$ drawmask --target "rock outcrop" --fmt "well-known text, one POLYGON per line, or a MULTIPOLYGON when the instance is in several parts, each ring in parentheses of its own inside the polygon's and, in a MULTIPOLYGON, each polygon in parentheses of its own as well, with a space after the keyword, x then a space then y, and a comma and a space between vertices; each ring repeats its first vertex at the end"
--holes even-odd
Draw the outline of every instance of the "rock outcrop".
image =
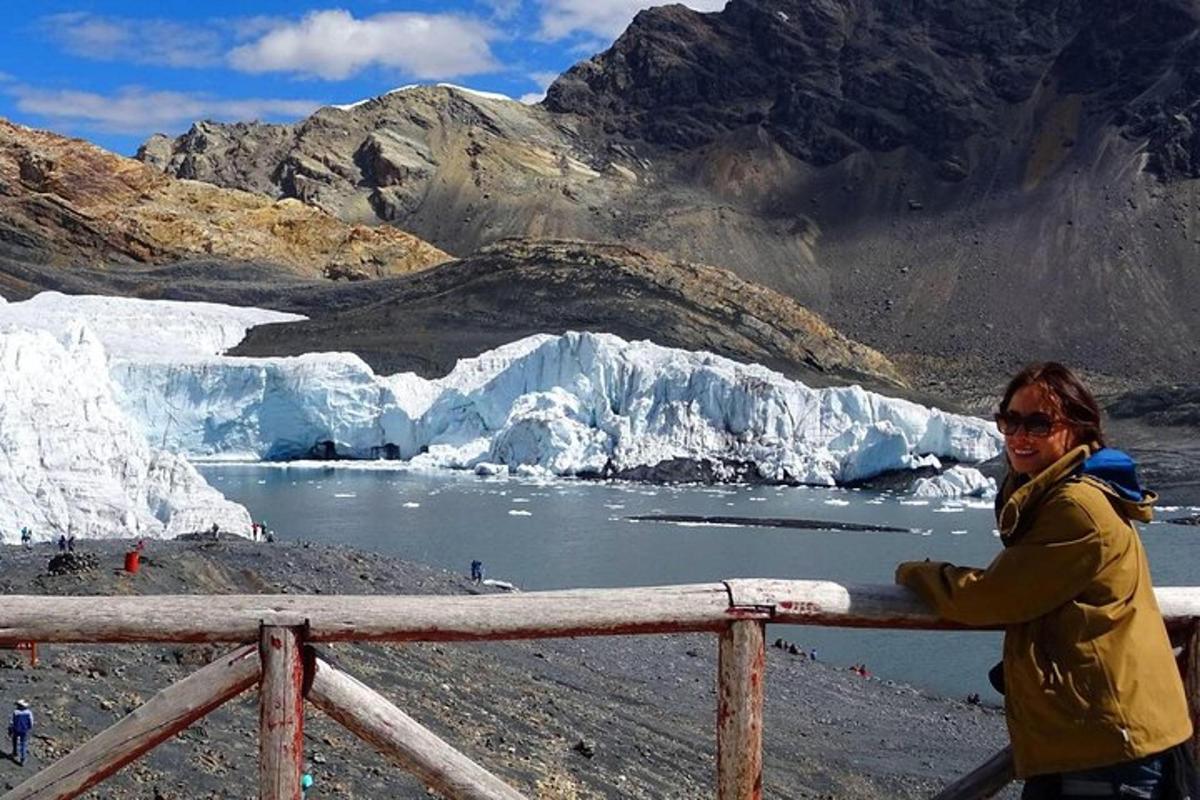
POLYGON ((325 349, 356 352, 382 374, 410 369, 429 376, 446 374, 458 360, 535 333, 561 333, 572 330, 613 333, 630 340, 647 339, 664 346, 706 351, 741 361, 761 364, 819 386, 853 380, 893 389, 905 385, 901 372, 880 352, 847 338, 793 299, 744 280, 729 271, 670 259, 632 247, 567 241, 504 240, 468 258, 410 276, 371 284, 371 297, 355 301, 336 297, 358 294, 356 287, 330 288, 320 306, 346 310, 324 313, 318 308, 291 306, 286 298, 275 299, 273 307, 300 310, 315 317, 308 321, 257 326, 234 352, 243 355, 291 355, 325 349))
POLYGON ((732 0, 720 14, 701 14, 676 5, 644 11, 610 50, 566 72, 536 108, 444 87, 402 90, 347 108, 325 108, 293 126, 199 124, 181 139, 149 142, 142 156, 170 173, 311 202, 349 221, 390 221, 459 256, 510 235, 623 242, 722 267, 798 299, 845 332, 899 360, 934 391, 987 394, 1000 374, 1031 358, 1056 357, 1119 381, 1178 381, 1200 372, 1200 274, 1193 268, 1200 242, 1199 164, 1194 100, 1200 80, 1200 30, 1193 5, 1177 0, 966 4, 944 0, 915 3, 779 0, 732 0))
POLYGON ((447 260, 446 253, 396 228, 349 224, 294 199, 270 200, 259 195, 171 177, 136 161, 111 154, 86 143, 0 121, 0 255, 60 266, 96 265, 117 263, 156 264, 198 257, 275 263, 309 276, 364 278, 408 272, 447 260))

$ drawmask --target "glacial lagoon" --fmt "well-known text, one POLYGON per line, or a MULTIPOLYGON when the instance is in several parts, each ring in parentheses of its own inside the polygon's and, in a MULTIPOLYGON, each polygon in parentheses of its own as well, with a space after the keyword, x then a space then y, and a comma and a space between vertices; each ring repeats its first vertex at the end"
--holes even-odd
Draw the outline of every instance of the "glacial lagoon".
MULTIPOLYGON (((356 468, 352 466, 211 464, 199 467, 207 479, 234 501, 242 503, 282 539, 335 543, 411 559, 466 574, 473 559, 482 560, 488 577, 508 581, 525 590, 708 582, 733 577, 799 578, 890 583, 897 561, 926 558, 984 566, 999 548, 989 501, 922 499, 900 494, 821 488, 727 486, 678 486, 480 477, 465 473, 356 468), (912 530, 902 534, 629 521, 630 516, 652 514, 758 517, 787 517, 891 525, 912 530)), ((976 691, 995 700, 984 675, 1000 654, 999 633, 920 633, 772 626, 767 635, 817 649, 819 659, 836 664, 865 663, 874 675, 957 697, 976 691)), ((1200 564, 1200 528, 1154 523, 1141 529, 1157 585, 1196 584, 1195 565, 1200 564)), ((1198 509, 1167 509, 1164 517, 1194 514, 1198 509)))

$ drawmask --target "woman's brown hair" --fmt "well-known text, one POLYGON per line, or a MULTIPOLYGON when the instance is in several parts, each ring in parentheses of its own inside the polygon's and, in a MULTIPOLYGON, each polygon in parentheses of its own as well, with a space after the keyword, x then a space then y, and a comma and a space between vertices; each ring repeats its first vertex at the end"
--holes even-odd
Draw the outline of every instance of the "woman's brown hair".
POLYGON ((1082 443, 1095 443, 1101 447, 1105 446, 1099 405, 1092 394, 1069 368, 1058 362, 1040 362, 1028 365, 1009 382, 1000 405, 1000 413, 1006 413, 1010 402, 1017 391, 1026 386, 1037 385, 1043 388, 1057 403, 1064 419, 1076 429, 1082 443))

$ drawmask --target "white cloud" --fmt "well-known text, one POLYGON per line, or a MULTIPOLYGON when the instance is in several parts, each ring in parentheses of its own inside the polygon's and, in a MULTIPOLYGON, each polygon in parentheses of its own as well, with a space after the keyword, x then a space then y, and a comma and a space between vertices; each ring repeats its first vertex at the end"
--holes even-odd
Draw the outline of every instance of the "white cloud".
POLYGON ((230 66, 245 72, 291 72, 334 80, 346 79, 373 65, 392 68, 419 79, 444 78, 485 73, 499 68, 489 44, 501 34, 479 20, 451 14, 388 13, 358 19, 343 9, 312 12, 299 21, 279 24, 256 40, 236 48, 229 55, 230 66))
POLYGON ((523 4, 523 0, 477 0, 492 10, 492 15, 501 20, 509 20, 515 17, 521 9, 523 4))
POLYGON ((20 85, 3 88, 4 92, 13 96, 20 112, 45 118, 59 124, 72 125, 99 132, 144 135, 159 131, 169 132, 182 128, 199 119, 238 120, 289 120, 304 116, 315 110, 321 104, 307 100, 253 98, 231 99, 192 93, 147 90, 140 87, 127 87, 112 95, 72 90, 48 89, 20 85))
MULTIPOLYGON (((610 41, 616 38, 626 28, 638 11, 650 6, 665 4, 654 0, 538 0, 541 8, 540 27, 541 36, 555 41, 577 33, 605 37, 610 41)), ((682 4, 695 10, 707 12, 722 10, 727 0, 683 0, 682 4)))
POLYGON ((189 25, 162 19, 137 19, 100 16, 85 12, 69 12, 42 17, 39 21, 40 29, 69 53, 94 60, 119 61, 174 67, 204 67, 219 63, 222 55, 222 36, 204 23, 189 25))
POLYGON ((531 72, 528 77, 539 87, 539 91, 524 94, 519 98, 520 102, 531 105, 541 102, 545 98, 546 92, 551 83, 558 78, 558 73, 550 71, 531 72))

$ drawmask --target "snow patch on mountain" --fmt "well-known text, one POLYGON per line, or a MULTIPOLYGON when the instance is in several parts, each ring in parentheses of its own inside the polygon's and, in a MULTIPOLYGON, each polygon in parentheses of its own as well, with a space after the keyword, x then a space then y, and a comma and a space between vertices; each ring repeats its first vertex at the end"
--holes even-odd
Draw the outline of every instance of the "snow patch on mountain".
POLYGON ((171 361, 194 356, 213 356, 224 352, 240 342, 249 328, 262 324, 303 320, 304 316, 250 307, 238 307, 212 303, 141 299, 101 296, 70 296, 55 292, 43 292, 26 301, 7 304, 0 309, 0 325, 8 324, 27 329, 45 330, 57 336, 77 322, 86 324, 110 355, 141 360, 171 361))
MULTIPOLYGON (((449 83, 442 82, 434 84, 439 88, 443 88, 475 96, 483 99, 513 102, 513 97, 500 93, 473 89, 449 83)), ((349 111, 386 96, 404 92, 415 89, 422 88, 422 84, 408 84, 388 91, 380 95, 362 99, 351 103, 343 104, 331 104, 325 107, 337 109, 344 111, 349 111)))

